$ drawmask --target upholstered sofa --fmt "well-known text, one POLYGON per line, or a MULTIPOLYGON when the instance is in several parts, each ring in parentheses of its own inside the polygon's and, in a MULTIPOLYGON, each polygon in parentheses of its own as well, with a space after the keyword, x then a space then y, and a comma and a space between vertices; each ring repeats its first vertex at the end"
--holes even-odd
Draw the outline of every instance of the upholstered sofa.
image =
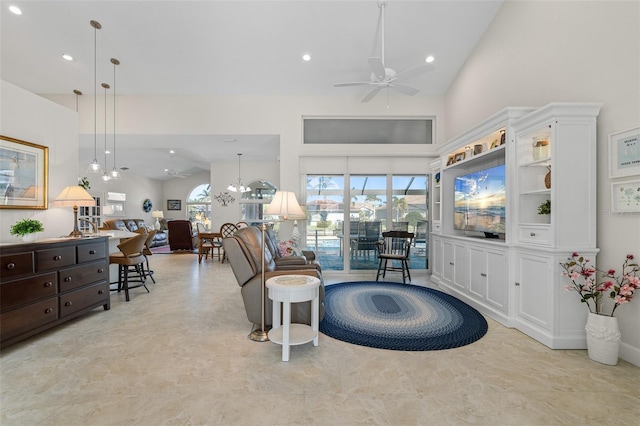
MULTIPOLYGON (((251 226, 237 230, 233 236, 223 239, 223 247, 238 283, 241 288, 241 294, 244 302, 247 318, 251 322, 257 325, 261 324, 261 296, 262 234, 259 227, 251 226)), ((324 316, 324 283, 318 262, 305 256, 291 256, 291 259, 285 259, 277 261, 271 249, 278 246, 273 232, 267 232, 265 244, 265 281, 274 276, 287 275, 308 275, 317 277, 321 280, 320 293, 320 321, 324 316)), ((311 324, 311 301, 292 304, 291 315, 291 322, 311 324)), ((265 325, 270 327, 272 323, 272 302, 265 293, 265 325)), ((307 252, 310 256, 313 252, 307 252)))
MULTIPOLYGON (((140 219, 108 219, 110 220, 105 220, 101 229, 128 230, 134 232, 142 227, 153 226, 146 224, 144 220, 140 219)), ((168 244, 168 234, 166 226, 166 221, 160 218, 161 228, 154 236, 151 246, 152 247, 162 246, 168 244)))

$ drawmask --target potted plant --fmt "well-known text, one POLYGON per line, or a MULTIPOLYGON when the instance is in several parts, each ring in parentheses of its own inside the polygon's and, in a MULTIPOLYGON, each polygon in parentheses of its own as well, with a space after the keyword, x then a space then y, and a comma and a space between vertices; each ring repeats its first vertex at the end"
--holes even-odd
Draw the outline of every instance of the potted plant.
POLYGON ((33 219, 25 218, 12 225, 10 229, 10 235, 16 235, 22 237, 23 241, 27 242, 31 242, 35 241, 36 237, 36 233, 44 231, 43 225, 39 220, 33 219))
POLYGON ((568 277, 572 284, 565 286, 565 290, 577 292, 581 302, 585 304, 589 311, 586 327, 587 343, 589 358, 604 364, 617 365, 620 340, 617 318, 614 317, 614 313, 619 306, 630 302, 636 289, 640 288, 639 265, 635 263, 633 254, 628 254, 623 262, 621 271, 618 275, 614 269, 600 270, 590 264, 590 261, 577 253, 573 253, 567 261, 560 264, 563 270, 562 275, 568 277), (613 306, 609 309, 603 307, 602 299, 605 294, 614 301, 613 306), (597 273, 601 274, 602 282, 597 282, 597 273))
POLYGON ((551 202, 550 200, 546 200, 538 206, 538 214, 541 215, 547 215, 551 213, 551 202))

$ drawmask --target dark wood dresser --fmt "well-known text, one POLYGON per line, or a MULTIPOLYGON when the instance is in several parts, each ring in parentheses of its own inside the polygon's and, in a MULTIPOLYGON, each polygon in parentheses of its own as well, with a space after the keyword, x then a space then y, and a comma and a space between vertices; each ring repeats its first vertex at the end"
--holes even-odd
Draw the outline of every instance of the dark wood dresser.
POLYGON ((14 244, 0 245, 0 346, 5 347, 83 314, 101 305, 106 310, 110 309, 108 246, 108 237, 96 237, 94 238, 74 238, 49 239, 27 244, 14 244))

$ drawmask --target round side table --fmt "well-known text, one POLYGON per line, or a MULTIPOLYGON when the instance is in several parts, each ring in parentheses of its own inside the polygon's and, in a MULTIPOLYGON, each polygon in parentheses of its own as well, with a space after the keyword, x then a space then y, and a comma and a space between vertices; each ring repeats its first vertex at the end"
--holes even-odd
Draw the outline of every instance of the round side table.
POLYGON ((285 275, 271 278, 266 281, 269 297, 273 302, 273 313, 272 328, 267 335, 272 342, 282 345, 282 361, 289 361, 290 353, 290 346, 303 344, 313 341, 314 346, 318 346, 319 314, 319 290, 320 280, 316 277, 304 275, 285 275), (304 324, 291 323, 291 303, 303 302, 312 301, 311 326, 304 324), (282 304, 282 324, 280 323, 281 311, 282 304))

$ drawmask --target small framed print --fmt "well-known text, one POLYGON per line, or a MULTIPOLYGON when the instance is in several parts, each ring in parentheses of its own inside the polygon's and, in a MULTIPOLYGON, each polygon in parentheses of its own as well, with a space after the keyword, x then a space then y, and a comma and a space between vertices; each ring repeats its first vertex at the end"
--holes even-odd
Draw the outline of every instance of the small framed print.
POLYGON ((455 162, 455 157, 454 155, 450 155, 448 158, 446 165, 448 166, 454 164, 455 162))
POLYGON ((0 209, 47 209, 48 175, 48 147, 0 135, 0 209))
POLYGON ((167 210, 181 210, 181 200, 167 200, 167 210))
POLYGON ((612 186, 612 211, 617 212, 640 212, 640 180, 632 181, 613 183, 612 186))
POLYGON ((614 133, 609 136, 609 178, 616 178, 629 176, 640 175, 640 127, 627 130, 622 132, 614 133))
POLYGON ((454 162, 456 162, 456 163, 465 159, 465 152, 460 152, 455 155, 455 159, 454 162))

